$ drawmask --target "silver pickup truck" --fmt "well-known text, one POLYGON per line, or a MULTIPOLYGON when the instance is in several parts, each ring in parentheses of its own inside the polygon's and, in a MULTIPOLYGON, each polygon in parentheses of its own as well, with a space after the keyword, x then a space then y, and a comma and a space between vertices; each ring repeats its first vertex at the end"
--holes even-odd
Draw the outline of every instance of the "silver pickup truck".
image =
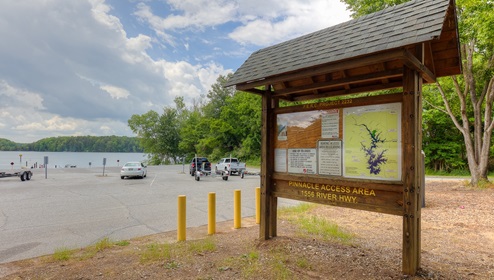
POLYGON ((246 167, 246 164, 241 162, 236 158, 223 158, 216 164, 215 169, 215 171, 220 170, 225 170, 230 172, 230 174, 234 174, 235 173, 240 175, 241 173, 245 171, 246 167))

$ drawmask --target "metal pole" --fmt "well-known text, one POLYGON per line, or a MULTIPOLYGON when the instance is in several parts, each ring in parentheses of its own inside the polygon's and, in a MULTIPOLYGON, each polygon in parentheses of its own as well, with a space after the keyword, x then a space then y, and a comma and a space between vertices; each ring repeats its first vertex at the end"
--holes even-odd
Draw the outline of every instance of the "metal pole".
POLYGON ((186 239, 186 197, 185 195, 181 195, 179 196, 178 197, 178 217, 177 222, 178 220, 177 227, 177 241, 185 241, 186 239))
POLYGON ((235 190, 234 193, 234 229, 238 229, 241 228, 241 190, 235 190))
POLYGON ((210 235, 215 234, 216 228, 216 196, 214 192, 210 192, 208 195, 208 234, 210 235))

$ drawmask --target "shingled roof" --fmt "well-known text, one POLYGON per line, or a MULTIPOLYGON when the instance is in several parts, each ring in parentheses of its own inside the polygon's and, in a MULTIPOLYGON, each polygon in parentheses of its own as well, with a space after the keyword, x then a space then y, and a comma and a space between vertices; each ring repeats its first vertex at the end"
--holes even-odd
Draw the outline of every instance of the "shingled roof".
MULTIPOLYGON (((296 100, 298 95, 317 95, 323 93, 327 96, 336 91, 341 94, 356 92, 359 85, 351 85, 357 76, 372 75, 380 84, 398 82, 398 73, 404 63, 424 72, 426 82, 432 82, 438 77, 459 74, 461 70, 456 14, 453 0, 415 0, 309 34, 253 52, 228 82, 229 86, 236 85, 239 90, 256 92, 255 87, 271 84, 275 90, 283 90, 282 98, 296 100), (346 79, 345 85, 337 85, 337 79, 346 79), (365 66, 373 68, 368 71, 360 68, 365 66), (322 84, 334 85, 331 90, 322 84), (424 51, 417 51, 417 46, 421 46, 424 51), (313 88, 310 84, 319 84, 313 88), (384 53, 391 54, 386 57, 384 53)), ((367 82, 359 86, 374 86, 370 89, 379 89, 376 82, 371 83, 367 77, 367 82)), ((392 85, 386 85, 381 88, 395 87, 392 85)))

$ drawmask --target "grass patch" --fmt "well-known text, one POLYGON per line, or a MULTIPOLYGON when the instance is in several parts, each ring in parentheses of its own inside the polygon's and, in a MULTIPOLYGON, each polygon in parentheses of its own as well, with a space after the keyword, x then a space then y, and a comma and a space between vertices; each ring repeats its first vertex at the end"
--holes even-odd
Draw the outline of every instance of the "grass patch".
POLYGON ((194 241, 187 243, 187 251, 191 252, 192 253, 197 254, 216 251, 216 244, 212 238, 206 238, 206 239, 194 241))
MULTIPOLYGON (((288 265, 290 257, 290 253, 285 247, 275 247, 271 249, 263 255, 261 256, 260 252, 254 247, 251 249, 247 249, 246 253, 244 253, 236 257, 230 257, 223 260, 218 266, 218 270, 223 271, 231 270, 240 271, 241 279, 255 279, 259 278, 266 279, 292 279, 292 273, 288 265)), ((299 266, 305 268, 309 267, 308 261, 306 259, 304 263, 299 266)))
POLYGON ((115 245, 115 242, 111 241, 108 237, 105 237, 91 246, 89 246, 85 248, 83 253, 80 257, 80 260, 84 260, 86 259, 93 258, 97 253, 109 248, 110 248, 115 245))
MULTIPOLYGON (((251 279, 256 278, 256 276, 262 275, 262 273, 266 268, 261 265, 259 252, 255 249, 249 250, 248 252, 236 257, 229 257, 224 259, 218 266, 218 270, 223 271, 232 270, 232 269, 240 271, 242 279, 251 279)), ((269 279, 268 274, 264 273, 265 279, 269 279)))
POLYGON ((100 252, 108 248, 110 248, 115 244, 107 237, 104 238, 96 243, 94 246, 94 249, 98 252, 100 252))
POLYGON ((238 262, 238 266, 239 266, 243 276, 248 279, 253 278, 258 275, 259 275, 262 270, 261 263, 260 265, 259 258, 259 252, 257 251, 251 251, 247 253, 242 255, 238 262))
POLYGON ((479 189, 483 189, 494 188, 494 183, 493 183, 490 181, 482 180, 478 182, 477 186, 479 189))
POLYGON ((56 261, 66 261, 72 258, 73 250, 71 250, 65 247, 62 247, 60 248, 55 249, 55 251, 53 255, 53 259, 56 261))
POLYGON ((312 269, 312 265, 311 267, 309 260, 303 257, 300 257, 302 258, 297 259, 296 264, 299 268, 306 270, 310 270, 312 269))
POLYGON ((350 243, 353 238, 352 234, 342 231, 337 224, 331 222, 325 219, 314 216, 300 216, 297 222, 301 230, 308 234, 321 236, 325 240, 334 239, 346 244, 350 243))
POLYGON ((115 242, 115 245, 124 247, 125 246, 131 245, 129 244, 131 243, 127 240, 123 240, 115 242))
POLYGON ((176 261, 176 259, 185 259, 198 254, 203 254, 203 253, 216 251, 216 244, 213 238, 206 238, 206 239, 175 243, 167 244, 156 244, 158 243, 149 244, 141 254, 140 261, 141 259, 141 263, 163 261, 161 262, 165 262, 165 267, 170 269, 179 267, 179 265, 176 261))
POLYGON ((171 259, 172 255, 172 251, 173 249, 171 244, 159 244, 153 243, 148 245, 144 251, 142 252, 140 260, 144 263, 145 262, 168 261, 171 259))
POLYGON ((56 249, 53 255, 53 260, 58 261, 65 261, 73 258, 77 258, 79 260, 84 260, 92 258, 98 253, 115 245, 126 246, 131 243, 128 241, 123 241, 115 242, 111 241, 108 237, 106 237, 92 245, 84 248, 80 250, 72 250, 65 247, 60 248, 56 249))
POLYGON ((350 243, 353 239, 353 235, 345 232, 340 229, 338 225, 327 220, 310 214, 309 211, 310 211, 318 206, 316 204, 308 203, 302 203, 291 207, 284 207, 279 210, 279 216, 298 226, 303 233, 309 235, 317 235, 321 237, 325 240, 336 240, 346 244, 350 243))
POLYGON ((291 270, 287 267, 286 263, 287 263, 288 256, 285 252, 281 251, 278 251, 273 254, 273 257, 270 263, 270 265, 272 268, 275 275, 275 279, 292 279, 292 274, 291 270))
POLYGON ((316 207, 316 204, 308 203, 300 203, 295 206, 282 207, 278 210, 278 214, 282 217, 286 219, 291 220, 301 215, 301 214, 305 214, 309 211, 316 207))

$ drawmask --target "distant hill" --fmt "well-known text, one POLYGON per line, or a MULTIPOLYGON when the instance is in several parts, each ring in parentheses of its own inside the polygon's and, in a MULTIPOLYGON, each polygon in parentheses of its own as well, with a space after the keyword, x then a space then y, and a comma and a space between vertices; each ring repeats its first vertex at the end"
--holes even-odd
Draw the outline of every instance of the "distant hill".
POLYGON ((61 137, 51 137, 42 139, 33 143, 16 143, 7 139, 0 138, 0 151, 36 151, 59 152, 139 152, 143 153, 143 149, 139 146, 139 141, 136 137, 114 136, 75 136, 71 137, 67 136, 61 137))

